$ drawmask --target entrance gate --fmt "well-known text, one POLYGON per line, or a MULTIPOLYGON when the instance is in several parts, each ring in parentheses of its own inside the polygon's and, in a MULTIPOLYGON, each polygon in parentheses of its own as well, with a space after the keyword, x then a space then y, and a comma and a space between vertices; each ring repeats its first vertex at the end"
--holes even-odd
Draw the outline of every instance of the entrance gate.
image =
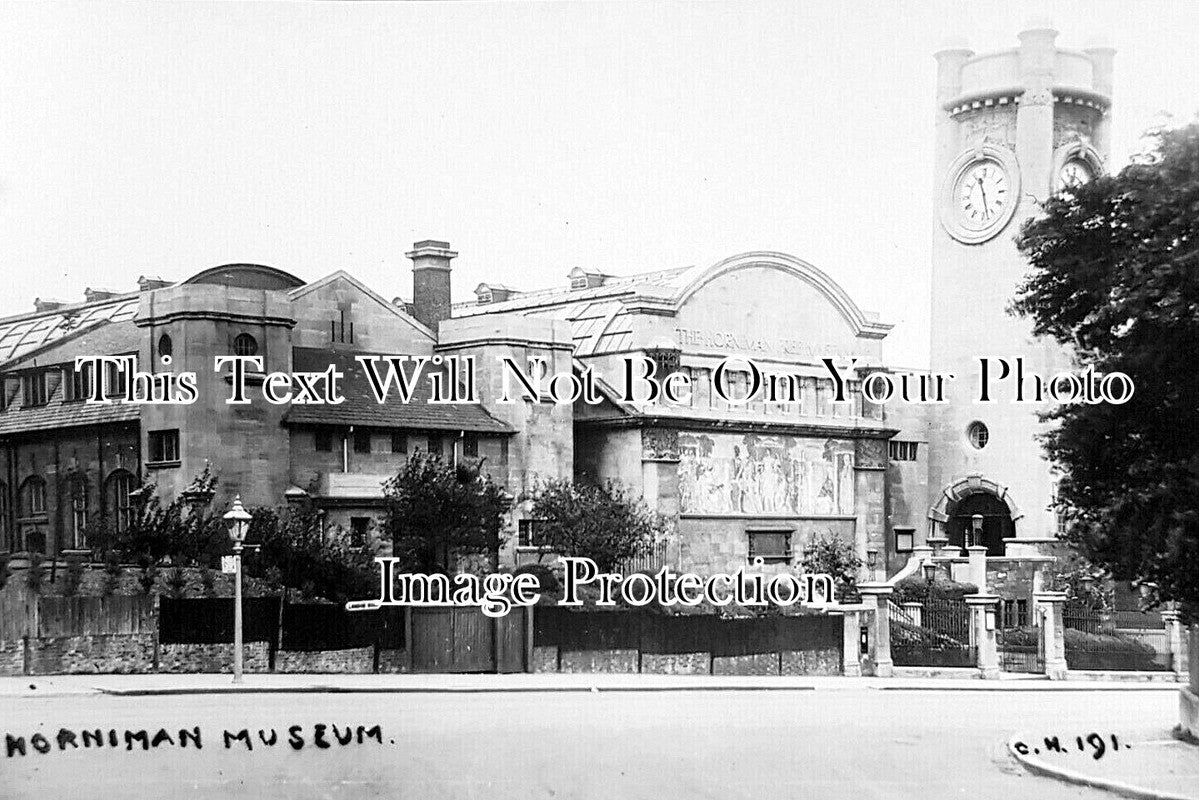
POLYGON ((533 612, 528 608, 516 608, 506 615, 496 618, 486 617, 478 607, 416 607, 410 609, 412 671, 417 672, 452 673, 489 672, 518 672, 526 670, 526 617, 533 612))
POLYGON ((892 602, 890 606, 890 632, 892 661, 897 666, 973 667, 977 664, 976 649, 971 638, 971 613, 968 605, 960 600, 925 598, 918 613, 910 613, 901 606, 892 602))

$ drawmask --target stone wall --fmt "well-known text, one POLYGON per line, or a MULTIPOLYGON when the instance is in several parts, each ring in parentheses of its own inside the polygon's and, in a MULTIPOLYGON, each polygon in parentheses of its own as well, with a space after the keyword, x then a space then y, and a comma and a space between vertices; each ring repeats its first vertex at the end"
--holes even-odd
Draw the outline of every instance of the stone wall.
POLYGON ((18 676, 24 674, 24 643, 19 640, 16 641, 0 641, 0 676, 18 676))
POLYGON ((842 675, 842 654, 836 649, 813 651, 789 651, 738 656, 712 656, 707 652, 676 654, 659 654, 641 653, 639 659, 637 650, 597 650, 560 652, 554 645, 534 647, 532 671, 536 673, 627 673, 691 675, 696 674, 737 675, 842 675))
POLYGON ((28 673, 38 675, 63 674, 141 673, 154 671, 155 633, 94 635, 29 639, 28 673))
MULTIPOLYGON (((169 673, 209 673, 232 672, 233 647, 230 643, 220 644, 160 644, 158 671, 169 673)), ((261 673, 269 671, 269 650, 267 642, 250 642, 245 644, 243 667, 245 672, 257 672, 261 673)))
POLYGON ((281 673, 374 673, 374 647, 369 647, 324 651, 276 651, 274 672, 281 673))
POLYGON ((378 674, 399 674, 411 672, 411 656, 407 650, 397 649, 380 649, 378 657, 378 674))
POLYGON ((987 562, 987 591, 1006 599, 1019 598, 1030 598, 1033 592, 1050 586, 1050 573, 1054 562, 1043 558, 1031 559, 988 557, 987 562))

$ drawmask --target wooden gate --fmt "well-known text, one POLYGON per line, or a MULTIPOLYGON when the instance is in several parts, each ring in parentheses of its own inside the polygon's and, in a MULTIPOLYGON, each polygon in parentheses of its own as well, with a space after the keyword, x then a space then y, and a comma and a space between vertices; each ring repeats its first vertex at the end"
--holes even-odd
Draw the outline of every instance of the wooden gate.
POLYGON ((519 608, 502 617, 489 618, 479 608, 439 607, 425 607, 410 609, 412 668, 414 672, 459 673, 498 672, 520 672, 526 670, 527 616, 532 610, 519 608))

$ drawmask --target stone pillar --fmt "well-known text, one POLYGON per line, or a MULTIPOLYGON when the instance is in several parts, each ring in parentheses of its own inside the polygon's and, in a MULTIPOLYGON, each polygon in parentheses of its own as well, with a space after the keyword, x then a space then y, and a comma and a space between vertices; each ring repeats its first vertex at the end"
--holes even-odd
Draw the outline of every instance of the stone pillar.
POLYGON ((874 608, 870 651, 875 665, 875 677, 890 677, 893 673, 890 645, 889 608, 890 597, 894 590, 892 586, 884 583, 871 583, 860 584, 858 588, 866 605, 874 608))
POLYGON ((944 554, 944 550, 949 542, 949 538, 945 536, 929 536, 927 540, 932 550, 933 557, 940 557, 944 554))
POLYGON ((976 648, 976 661, 981 677, 988 679, 997 678, 1000 672, 996 634, 996 609, 999 599, 998 595, 980 594, 966 595, 965 600, 971 608, 973 637, 976 648))
POLYGON ((855 607, 844 609, 837 613, 841 613, 843 617, 843 675, 847 677, 858 677, 862 676, 860 646, 861 610, 855 607))
POLYGON ((1035 592, 1033 596, 1034 604, 1034 615, 1041 617, 1039 626, 1041 648, 1044 658, 1044 672, 1050 680, 1062 680, 1066 678, 1068 670, 1065 655, 1065 643, 1063 609, 1066 599, 1066 592, 1035 592))
POLYGON ((967 548, 968 554, 968 581, 976 586, 979 594, 987 594, 986 566, 987 548, 981 545, 973 545, 967 548))
POLYGON ((920 602, 912 601, 902 603, 902 606, 907 613, 909 618, 914 625, 918 626, 922 626, 922 605, 920 602))
POLYGON ((1190 629, 1189 668, 1189 682, 1180 692, 1180 723, 1184 731, 1195 737, 1199 737, 1199 624, 1191 624, 1190 629))
POLYGON ((1162 612, 1161 615, 1165 629, 1166 652, 1169 658, 1172 670, 1176 676, 1185 675, 1188 666, 1183 662, 1182 627, 1180 620, 1180 613, 1176 610, 1170 609, 1162 612))

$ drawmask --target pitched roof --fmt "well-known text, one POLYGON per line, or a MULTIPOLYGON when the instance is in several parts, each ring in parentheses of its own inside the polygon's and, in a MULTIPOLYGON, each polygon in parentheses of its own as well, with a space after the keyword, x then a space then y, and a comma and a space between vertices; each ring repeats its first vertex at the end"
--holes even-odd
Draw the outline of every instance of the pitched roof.
POLYGON ((293 348, 293 366, 296 371, 324 372, 331 364, 345 376, 339 384, 346 401, 337 405, 291 404, 284 418, 286 425, 358 425, 370 427, 460 431, 506 434, 513 431, 508 425, 492 416, 479 404, 432 404, 428 402, 431 396, 430 384, 423 374, 415 386, 411 402, 403 403, 392 394, 386 403, 377 404, 362 366, 354 359, 358 356, 379 355, 371 353, 311 348, 293 348))
POLYGON ((61 380, 52 386, 47 404, 24 408, 22 392, 18 390, 11 399, 11 403, 0 415, 0 436, 64 428, 124 422, 134 422, 140 420, 140 406, 117 401, 100 404, 64 400, 65 382, 61 380))
POLYGON ((88 327, 112 321, 131 320, 137 312, 139 301, 137 292, 101 301, 71 305, 45 312, 20 315, 0 320, 0 364, 23 356, 47 344, 88 327))

